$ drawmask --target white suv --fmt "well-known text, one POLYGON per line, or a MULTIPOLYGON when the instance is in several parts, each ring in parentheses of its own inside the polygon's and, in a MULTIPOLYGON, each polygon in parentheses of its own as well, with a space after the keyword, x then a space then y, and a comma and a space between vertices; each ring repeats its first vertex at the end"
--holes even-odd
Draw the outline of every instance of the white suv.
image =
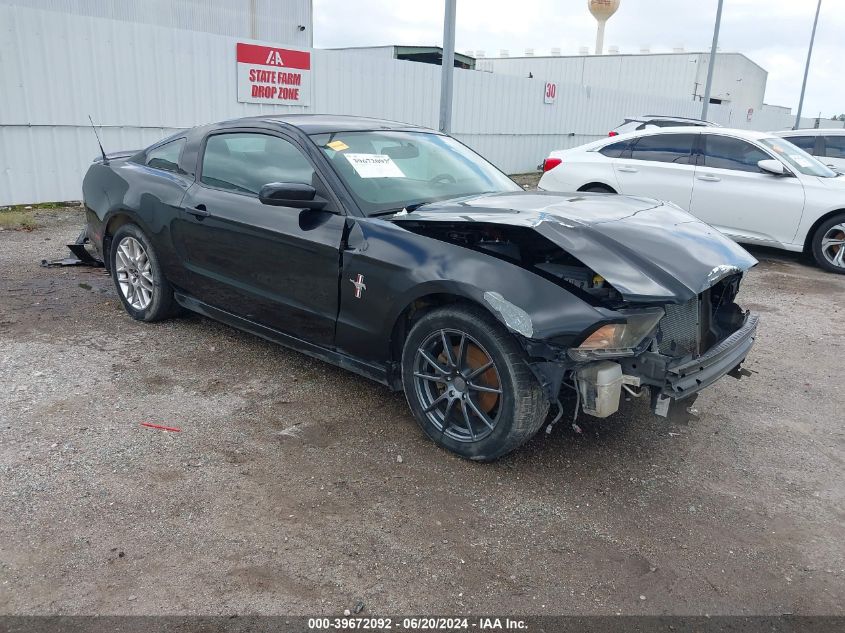
POLYGON ((812 253, 820 266, 830 271, 845 274, 845 178, 786 140, 762 132, 708 127, 676 127, 631 133, 601 140, 568 150, 552 152, 543 164, 544 173, 539 183, 540 190, 616 193, 654 198, 670 201, 740 242, 812 253))
POLYGON ((808 153, 813 155, 821 162, 839 171, 845 171, 845 129, 800 129, 776 132, 772 133, 786 139, 808 153))

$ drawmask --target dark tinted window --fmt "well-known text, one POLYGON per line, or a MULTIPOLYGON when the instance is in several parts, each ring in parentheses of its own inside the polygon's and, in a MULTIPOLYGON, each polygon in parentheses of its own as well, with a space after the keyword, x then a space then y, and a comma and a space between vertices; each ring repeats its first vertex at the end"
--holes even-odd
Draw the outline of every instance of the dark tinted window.
POLYGON ((625 152, 629 145, 629 141, 622 141, 608 145, 599 150, 599 153, 611 158, 620 158, 625 152))
POLYGON ((257 194, 263 185, 274 182, 295 182, 314 185, 314 170, 301 151, 289 142, 278 137, 260 134, 244 133, 214 135, 208 138, 203 159, 201 181, 209 186, 246 193, 257 194))
POLYGON ((680 164, 688 164, 695 137, 693 134, 659 134, 655 135, 642 137, 634 141, 630 158, 638 160, 653 161, 680 164))
POLYGON ((816 137, 812 136, 794 136, 790 137, 783 137, 788 141, 808 153, 812 154, 816 153, 814 152, 816 141, 816 137))
POLYGON ((705 167, 728 169, 753 172, 759 172, 758 161, 772 158, 770 155, 748 142, 740 139, 725 136, 708 134, 704 136, 705 145, 704 158, 705 167))
POLYGON ((835 158, 845 158, 845 135, 841 136, 825 136, 825 156, 835 158))
POLYGON ((178 167, 178 161, 183 147, 186 141, 184 138, 172 141, 156 148, 148 152, 145 164, 154 168, 170 171, 180 171, 178 167))

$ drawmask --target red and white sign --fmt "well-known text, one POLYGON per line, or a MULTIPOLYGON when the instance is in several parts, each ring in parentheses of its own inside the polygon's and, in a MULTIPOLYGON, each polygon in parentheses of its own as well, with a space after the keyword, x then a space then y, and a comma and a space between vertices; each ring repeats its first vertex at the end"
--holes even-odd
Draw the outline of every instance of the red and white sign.
POLYGON ((238 96, 239 102, 306 106, 310 104, 310 89, 311 55, 308 51, 270 47, 238 42, 236 48, 238 96))
POLYGON ((544 103, 549 104, 553 104, 556 99, 557 87, 556 83, 547 82, 545 85, 544 99, 544 103))

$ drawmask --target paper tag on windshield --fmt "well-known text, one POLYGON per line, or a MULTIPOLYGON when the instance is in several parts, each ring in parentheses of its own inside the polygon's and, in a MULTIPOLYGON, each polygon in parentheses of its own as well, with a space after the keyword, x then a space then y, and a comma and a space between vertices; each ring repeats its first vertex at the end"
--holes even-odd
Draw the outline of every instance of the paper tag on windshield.
POLYGON ((350 147, 341 140, 336 140, 329 143, 325 146, 335 151, 342 151, 350 147))
POLYGON ((402 178, 406 176, 395 163, 390 156, 382 154, 345 153, 344 155, 358 175, 362 178, 402 178))

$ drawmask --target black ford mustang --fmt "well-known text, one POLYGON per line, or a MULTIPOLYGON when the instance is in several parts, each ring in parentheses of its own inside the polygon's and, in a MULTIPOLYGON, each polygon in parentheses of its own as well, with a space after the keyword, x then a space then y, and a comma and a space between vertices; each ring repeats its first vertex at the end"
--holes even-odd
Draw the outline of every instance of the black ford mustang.
POLYGON ((617 410, 623 390, 637 396, 649 393, 655 413, 665 415, 694 400, 696 393, 727 373, 737 376, 755 337, 757 318, 734 303, 742 276, 757 261, 738 245, 673 205, 648 199, 598 194, 554 194, 526 192, 482 158, 452 138, 427 129, 374 119, 310 115, 243 118, 181 132, 144 150, 107 155, 92 164, 83 183, 89 238, 106 262, 127 312, 137 320, 156 321, 186 308, 357 372, 404 392, 418 423, 434 441, 470 459, 491 460, 517 447, 537 432, 564 389, 572 389, 583 412, 604 418, 617 410))

